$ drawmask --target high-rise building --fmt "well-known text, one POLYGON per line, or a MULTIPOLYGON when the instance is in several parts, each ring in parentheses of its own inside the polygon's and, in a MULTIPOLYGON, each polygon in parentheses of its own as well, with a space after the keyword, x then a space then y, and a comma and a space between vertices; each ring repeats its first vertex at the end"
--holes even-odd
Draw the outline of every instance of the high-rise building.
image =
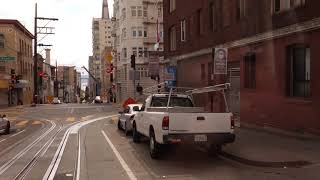
POLYGON ((89 58, 89 72, 100 82, 97 82, 97 90, 93 90, 96 82, 90 77, 90 90, 92 97, 99 95, 104 99, 106 99, 106 93, 111 86, 111 82, 105 79, 110 79, 110 74, 107 74, 106 71, 110 63, 107 63, 106 58, 106 49, 110 48, 110 50, 112 46, 111 27, 111 20, 109 17, 109 13, 107 0, 104 0, 102 6, 102 18, 93 18, 92 25, 92 52, 93 56, 89 58))
POLYGON ((135 97, 134 92, 133 73, 130 63, 131 54, 136 56, 136 84, 139 83, 144 88, 157 84, 157 81, 150 79, 148 69, 149 57, 149 53, 155 51, 159 53, 163 52, 163 11, 162 0, 132 0, 128 1, 116 0, 114 2, 113 28, 112 35, 114 39, 114 44, 113 49, 115 57, 114 58, 114 64, 116 67, 115 76, 116 74, 116 92, 118 100, 122 101, 129 97, 135 97))

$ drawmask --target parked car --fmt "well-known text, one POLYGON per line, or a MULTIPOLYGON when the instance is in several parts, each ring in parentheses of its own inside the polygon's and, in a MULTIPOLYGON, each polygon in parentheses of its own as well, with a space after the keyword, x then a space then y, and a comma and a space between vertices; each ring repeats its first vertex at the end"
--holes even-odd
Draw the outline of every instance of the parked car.
POLYGON ((53 102, 53 104, 61 104, 61 102, 58 97, 54 97, 53 102))
POLYGON ((2 133, 9 134, 10 132, 10 125, 11 127, 10 122, 6 117, 6 115, 0 115, 0 132, 2 133))
POLYGON ((103 102, 100 96, 96 96, 94 100, 94 103, 99 104, 99 103, 103 103, 103 102))
MULTIPOLYGON (((195 107, 191 96, 184 94, 175 94, 174 95, 168 94, 155 94, 151 95, 147 98, 140 111, 134 116, 133 125, 133 142, 139 142, 141 136, 147 137, 149 140, 149 150, 152 158, 157 158, 161 152, 161 146, 165 144, 184 144, 201 145, 209 148, 209 152, 216 153, 221 151, 222 145, 229 143, 234 142, 235 138, 234 131, 234 121, 232 113, 228 112, 224 113, 205 113, 203 108, 199 107, 195 107)), ((205 89, 200 92, 206 92, 209 90, 205 89)))
POLYGON ((127 135, 132 131, 132 122, 134 117, 140 110, 142 106, 142 104, 129 104, 124 110, 124 111, 119 112, 120 116, 119 115, 118 125, 118 129, 120 130, 124 130, 126 136, 127 135))

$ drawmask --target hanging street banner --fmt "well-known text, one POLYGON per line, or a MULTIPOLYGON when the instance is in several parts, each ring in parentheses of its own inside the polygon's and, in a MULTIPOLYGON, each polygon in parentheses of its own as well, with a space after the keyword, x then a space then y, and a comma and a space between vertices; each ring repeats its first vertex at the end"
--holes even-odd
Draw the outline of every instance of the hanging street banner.
POLYGON ((226 48, 215 48, 214 51, 214 74, 227 74, 227 63, 228 53, 228 49, 226 48))
POLYGON ((14 61, 16 58, 12 56, 0 56, 0 61, 14 61))
POLYGON ((160 67, 159 63, 160 63, 159 55, 156 54, 152 55, 150 53, 149 58, 148 66, 149 76, 159 76, 159 71, 160 67))

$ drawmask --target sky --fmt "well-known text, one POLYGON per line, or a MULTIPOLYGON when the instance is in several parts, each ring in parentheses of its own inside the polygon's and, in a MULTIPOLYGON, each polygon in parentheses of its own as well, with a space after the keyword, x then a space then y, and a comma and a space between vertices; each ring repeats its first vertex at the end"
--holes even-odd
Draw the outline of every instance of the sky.
MULTIPOLYGON (((38 36, 38 40, 42 39, 39 43, 54 45, 51 48, 51 54, 52 64, 54 64, 57 59, 59 65, 74 65, 78 67, 84 66, 88 67, 88 56, 92 55, 92 33, 91 28, 92 22, 92 18, 100 18, 102 13, 102 4, 103 0, 0 0, 0 19, 14 19, 18 20, 34 35, 34 27, 35 3, 38 3, 38 17, 58 18, 60 20, 56 22, 51 22, 46 26, 55 27, 55 35, 50 35, 43 38, 43 34, 38 36)), ((108 0, 109 6, 110 18, 112 14, 113 0, 108 0)), ((38 20, 38 26, 44 26, 47 22, 38 20)), ((38 50, 45 56, 45 54, 41 47, 38 50)))

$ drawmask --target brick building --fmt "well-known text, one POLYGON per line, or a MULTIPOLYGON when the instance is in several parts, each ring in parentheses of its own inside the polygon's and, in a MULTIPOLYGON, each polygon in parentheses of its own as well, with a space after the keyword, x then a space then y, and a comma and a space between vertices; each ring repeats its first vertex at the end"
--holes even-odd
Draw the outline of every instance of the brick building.
POLYGON ((16 105, 21 104, 29 104, 32 102, 33 86, 33 67, 32 44, 32 40, 34 37, 19 21, 15 20, 4 19, 0 19, 0 106, 16 105))
MULTIPOLYGON (((320 77, 320 73, 316 69, 320 67, 320 61, 316 60, 320 58, 319 46, 320 38, 320 13, 318 9, 320 1, 312 0, 210 0, 164 0, 165 59, 177 66, 178 72, 177 82, 179 86, 185 86, 198 87, 216 84, 227 81, 232 83, 232 92, 229 98, 233 111, 240 113, 241 121, 262 126, 269 126, 293 131, 308 132, 320 134, 320 84, 316 78, 320 77), (228 49, 228 75, 213 75, 212 48, 220 47, 228 49), (240 111, 236 107, 241 98, 240 111), (236 94, 240 94, 237 101, 236 94)), ((207 109, 213 111, 218 109, 214 102, 220 99, 208 93, 203 99, 207 109)))

